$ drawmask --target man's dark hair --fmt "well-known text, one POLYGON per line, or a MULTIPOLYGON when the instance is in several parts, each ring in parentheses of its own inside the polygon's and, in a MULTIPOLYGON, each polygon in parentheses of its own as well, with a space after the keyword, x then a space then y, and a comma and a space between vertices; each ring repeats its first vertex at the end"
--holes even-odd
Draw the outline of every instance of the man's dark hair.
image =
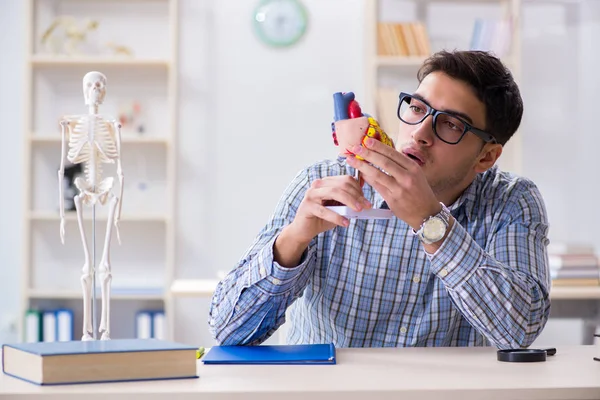
POLYGON ((426 60, 419 70, 417 75, 419 83, 429 74, 435 72, 442 72, 451 77, 463 81, 472 87, 477 98, 485 104, 486 114, 486 127, 476 127, 482 129, 492 134, 500 144, 504 145, 509 140, 519 127, 523 113, 523 104, 519 89, 511 73, 498 58, 488 52, 480 51, 441 51, 434 54, 426 60))

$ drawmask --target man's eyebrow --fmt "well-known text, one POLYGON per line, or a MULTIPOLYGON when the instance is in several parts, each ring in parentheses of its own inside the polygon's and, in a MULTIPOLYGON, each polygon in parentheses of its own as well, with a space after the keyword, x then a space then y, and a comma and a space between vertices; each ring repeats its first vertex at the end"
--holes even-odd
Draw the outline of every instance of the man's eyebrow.
MULTIPOLYGON (((441 111, 458 116, 465 120, 470 124, 473 124, 472 120, 467 114, 454 110, 449 109, 445 109, 443 110, 439 110, 441 111)), ((431 107, 430 103, 422 96, 417 93, 413 93, 413 95, 412 96, 420 100, 425 103, 431 107)))

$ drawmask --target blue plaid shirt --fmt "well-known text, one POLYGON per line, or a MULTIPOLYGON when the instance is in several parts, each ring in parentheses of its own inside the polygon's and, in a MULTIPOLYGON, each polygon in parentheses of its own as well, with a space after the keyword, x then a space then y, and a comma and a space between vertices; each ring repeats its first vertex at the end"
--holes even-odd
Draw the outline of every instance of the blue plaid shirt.
MULTIPOLYGON (((260 344, 274 333, 289 315, 288 343, 333 343, 338 347, 424 346, 480 346, 493 345, 499 348, 515 348, 529 346, 545 326, 550 310, 550 281, 546 251, 548 224, 545 207, 540 192, 530 180, 499 171, 496 166, 479 175, 450 208, 456 221, 441 247, 433 254, 427 253, 408 225, 400 219, 382 220, 352 220, 348 228, 338 227, 314 237, 297 267, 286 269, 273 260, 273 243, 283 227, 291 223, 307 189, 314 180, 327 176, 353 173, 354 169, 340 159, 318 163, 299 173, 285 191, 270 220, 236 266, 218 285, 210 306, 209 324, 211 332, 219 344, 260 344)), ((365 183, 364 194, 377 209, 384 203, 381 196, 365 183)))

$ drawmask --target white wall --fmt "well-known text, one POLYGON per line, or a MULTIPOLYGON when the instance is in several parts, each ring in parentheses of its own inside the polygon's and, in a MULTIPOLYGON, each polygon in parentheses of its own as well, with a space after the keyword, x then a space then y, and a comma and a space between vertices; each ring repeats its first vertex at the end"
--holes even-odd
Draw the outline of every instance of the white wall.
POLYGON ((252 31, 252 11, 257 3, 241 1, 182 2, 181 54, 180 177, 180 234, 179 261, 181 275, 213 277, 216 270, 228 270, 232 267, 271 213, 280 194, 299 169, 310 163, 336 154, 331 138, 330 124, 333 112, 332 95, 335 91, 355 91, 359 97, 363 90, 362 31, 359 24, 348 30, 348 21, 359 21, 363 1, 357 0, 304 1, 310 13, 309 29, 303 40, 292 48, 275 50, 267 47, 257 40, 252 31))
POLYGON ((524 117, 524 173, 536 182, 545 198, 551 223, 550 238, 555 241, 580 241, 592 243, 600 252, 600 237, 594 233, 593 223, 600 224, 600 218, 594 210, 600 191, 598 180, 600 162, 597 158, 597 95, 600 84, 596 67, 598 62, 597 39, 600 32, 600 3, 593 1, 531 4, 524 11, 524 83, 523 94, 526 111, 524 117))

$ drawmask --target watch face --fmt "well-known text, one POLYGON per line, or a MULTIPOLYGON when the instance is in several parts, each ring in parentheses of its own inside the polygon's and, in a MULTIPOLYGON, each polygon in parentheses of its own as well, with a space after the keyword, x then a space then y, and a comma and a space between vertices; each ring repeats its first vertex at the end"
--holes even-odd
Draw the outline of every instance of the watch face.
POLYGON ((427 239, 431 241, 437 241, 442 239, 446 231, 446 225, 444 221, 439 217, 434 217, 425 222, 423 229, 423 236, 427 239))
POLYGON ((273 46, 288 46, 298 41, 305 32, 307 24, 307 14, 302 4, 297 0, 263 0, 255 11, 254 20, 255 29, 260 38, 266 43, 273 46))

